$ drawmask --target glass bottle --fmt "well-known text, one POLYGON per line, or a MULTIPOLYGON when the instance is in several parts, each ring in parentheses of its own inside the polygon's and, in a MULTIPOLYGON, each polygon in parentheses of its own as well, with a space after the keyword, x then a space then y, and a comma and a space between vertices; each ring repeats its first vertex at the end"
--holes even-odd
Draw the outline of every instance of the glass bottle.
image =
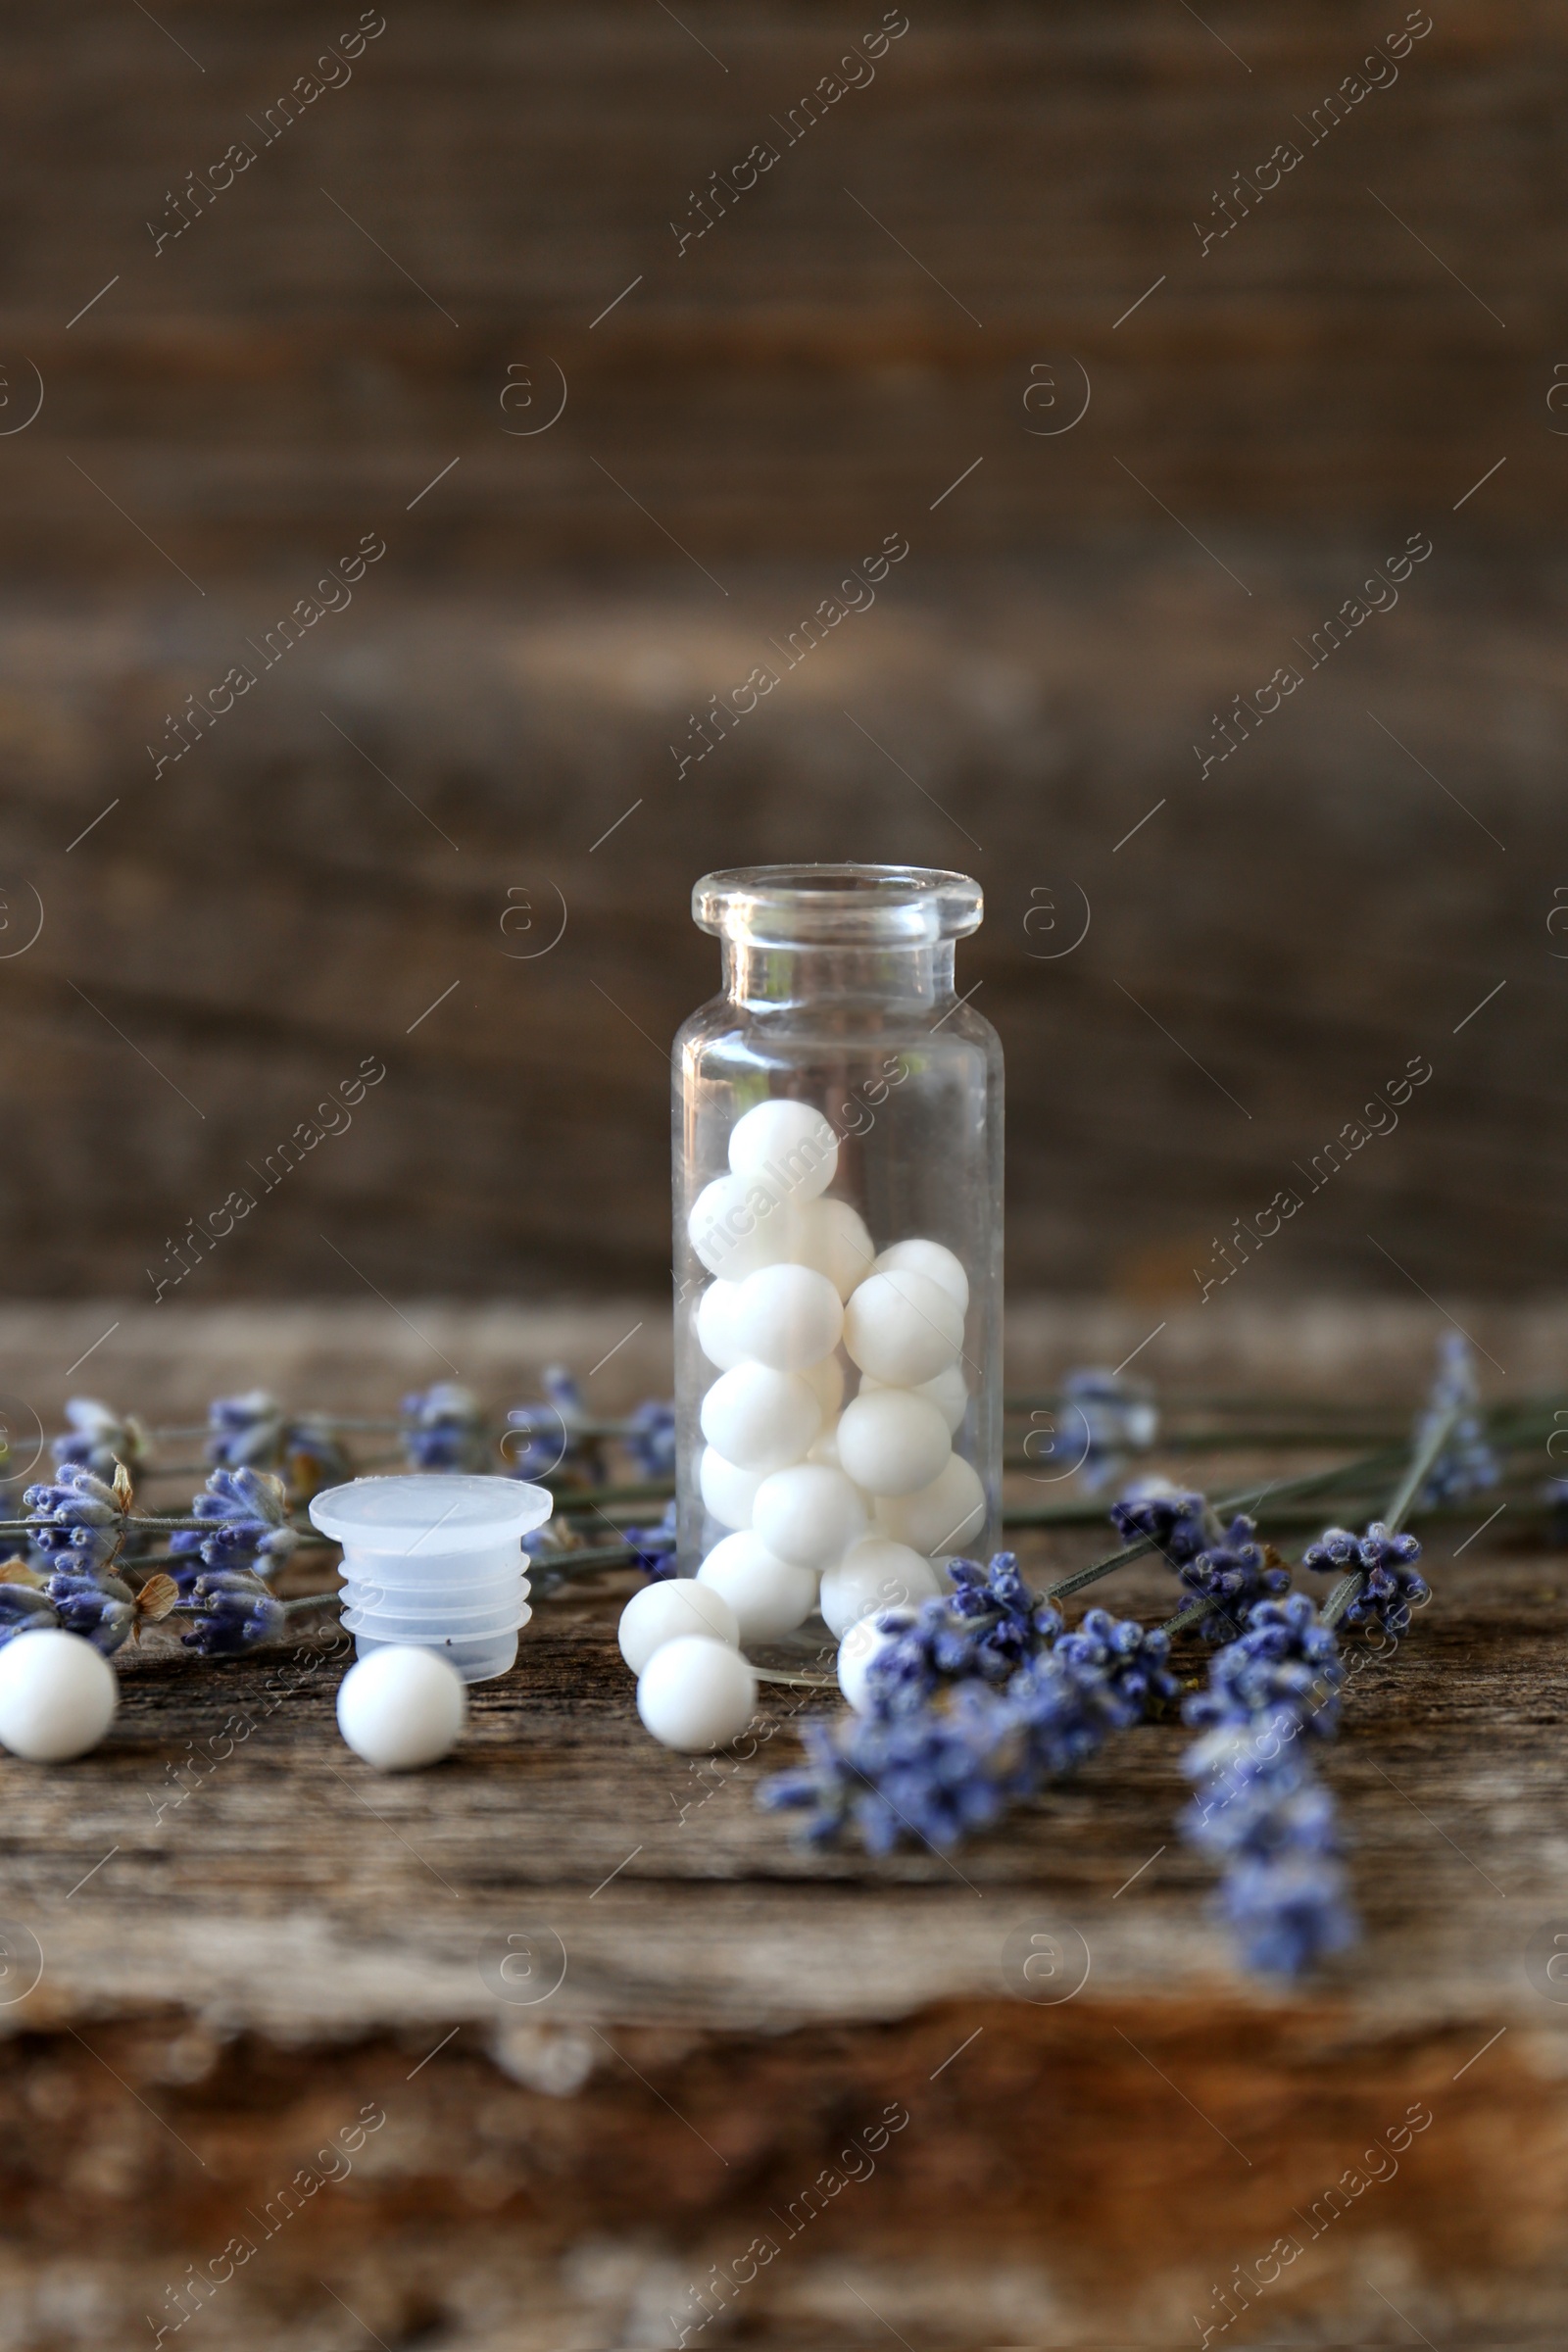
POLYGON ((682 1026, 673 1051, 674 1242, 679 1572, 714 1583, 735 1608, 743 1645, 782 1634, 819 1605, 831 1629, 943 1589, 940 1561, 957 1554, 987 1556, 997 1535, 1001 1475, 1004 1080, 1000 1043, 989 1023, 955 992, 955 943, 982 921, 981 887, 958 872, 826 863, 710 873, 693 890, 693 919, 722 942, 724 989, 682 1026))

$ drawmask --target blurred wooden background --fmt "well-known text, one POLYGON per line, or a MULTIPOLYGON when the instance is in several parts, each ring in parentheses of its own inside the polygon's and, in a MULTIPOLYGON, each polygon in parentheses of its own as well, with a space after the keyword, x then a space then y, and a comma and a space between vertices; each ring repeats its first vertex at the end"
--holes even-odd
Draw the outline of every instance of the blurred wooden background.
POLYGON ((787 147, 780 122, 882 19, 878 8, 396 5, 337 86, 264 144, 266 115, 356 13, 170 5, 13 11, 0 161, 1 431, 0 704, 8 1280, 14 1294, 152 1296, 148 1272, 369 1054, 388 1077, 175 1295, 651 1292, 667 1265, 664 1048, 717 974, 685 906, 705 867, 769 857, 913 858, 972 868, 991 911, 960 966, 1008 1050, 1010 1280, 1191 1301, 1217 1236, 1253 1214, 1414 1054, 1435 1071, 1400 1122, 1315 1196, 1247 1282, 1448 1296, 1561 1286, 1566 917, 1564 586, 1557 528, 1568 450, 1563 293, 1563 20, 1532 5, 1451 6, 1316 145, 1313 115, 1406 12, 1314 1, 1285 19, 1232 6, 918 6, 861 85, 787 147), (692 712, 734 688, 891 531, 911 554, 719 751, 676 779, 692 712), (1194 749, 1415 531, 1434 554, 1233 758, 1201 778, 1194 749), (367 532, 389 552, 176 765, 167 717, 213 689, 367 532), (780 160, 680 253, 699 194, 764 138, 780 160), (1259 201, 1256 169, 1287 139, 1302 160, 1259 201), (216 196, 213 169, 238 139, 256 160, 216 196), (1200 248, 1240 172, 1232 233, 1200 248))

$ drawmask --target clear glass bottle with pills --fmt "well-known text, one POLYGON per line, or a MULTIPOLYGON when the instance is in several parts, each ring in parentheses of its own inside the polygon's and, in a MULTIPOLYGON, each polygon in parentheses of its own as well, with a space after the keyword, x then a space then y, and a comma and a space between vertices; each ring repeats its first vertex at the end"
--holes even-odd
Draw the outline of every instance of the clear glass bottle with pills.
POLYGON ((956 992, 955 944, 982 921, 982 890, 963 874, 904 867, 806 864, 710 873, 693 891, 694 920, 722 943, 723 990, 684 1025, 673 1048, 674 1201, 680 1570, 717 1588, 734 1610, 743 1647, 784 1636, 820 1609, 832 1632, 944 1589, 942 1562, 957 1554, 985 1557, 996 1539, 1000 1496, 1004 1095, 1001 1046, 989 1023, 956 992))

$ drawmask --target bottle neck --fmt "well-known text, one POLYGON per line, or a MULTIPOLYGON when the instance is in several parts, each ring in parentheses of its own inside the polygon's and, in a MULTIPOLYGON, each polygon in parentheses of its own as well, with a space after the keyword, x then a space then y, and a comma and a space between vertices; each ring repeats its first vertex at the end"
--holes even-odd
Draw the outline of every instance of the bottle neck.
POLYGON ((874 949, 825 946, 787 947, 727 939, 723 944, 723 982, 725 993, 734 1002, 754 1009, 778 1009, 834 1003, 896 1004, 905 1008, 939 1007, 955 997, 955 942, 874 949))

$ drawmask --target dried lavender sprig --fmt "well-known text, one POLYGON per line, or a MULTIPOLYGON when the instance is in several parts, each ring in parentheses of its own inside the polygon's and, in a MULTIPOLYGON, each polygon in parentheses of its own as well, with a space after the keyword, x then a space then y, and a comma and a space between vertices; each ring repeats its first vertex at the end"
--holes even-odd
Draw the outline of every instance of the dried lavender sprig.
MULTIPOLYGON (((1423 1428, 1404 1474, 1390 1500, 1383 1522, 1390 1535, 1396 1535, 1466 1407, 1457 1399, 1441 1412, 1430 1417, 1423 1428)), ((1333 1628, 1365 1591, 1369 1570, 1359 1566, 1342 1579, 1320 1613, 1320 1623, 1333 1628)))
POLYGON ((1408 1463, 1389 1502, 1386 1522, 1374 1522, 1362 1539, 1332 1528, 1303 1557, 1309 1567, 1356 1555, 1360 1564, 1343 1579, 1321 1614, 1304 1593, 1253 1606, 1242 1637, 1213 1657, 1207 1690, 1190 1699, 1183 1713, 1205 1733, 1183 1762, 1190 1777, 1209 1788, 1209 1800, 1197 1799, 1180 1820, 1183 1834, 1224 1858, 1218 1900, 1250 1966, 1293 1977, 1353 1940, 1358 1931, 1340 1851, 1332 1794, 1317 1786, 1306 1764, 1301 1736, 1334 1737, 1342 1679, 1334 1624, 1367 1598, 1396 1632, 1408 1626, 1410 1600, 1427 1591, 1412 1565, 1420 1545, 1397 1532, 1466 1406, 1458 1396, 1422 1422, 1408 1463))
MULTIPOLYGON (((942 1850, 998 1821, 1009 1806, 1085 1760, 1108 1735, 1168 1702, 1176 1692, 1163 1637, 1093 1607, 1073 1631, 1063 1632, 1060 1613, 1022 1583, 1012 1553, 999 1553, 985 1570, 971 1561, 949 1562, 955 1592, 881 1620, 892 1639, 870 1667, 865 1712, 802 1727, 808 1765, 768 1778, 757 1793, 764 1808, 809 1808, 803 1835, 811 1842, 828 1842, 854 1825, 870 1852, 884 1854, 906 1836, 942 1850)), ((826 1688, 816 1678, 792 1672, 783 1678, 797 1688, 826 1688)))
MULTIPOLYGON (((1222 1498, 1213 1508, 1220 1513, 1234 1513, 1261 1503, 1267 1496, 1287 1497, 1326 1492, 1348 1481, 1351 1475, 1369 1474, 1388 1465, 1390 1455, 1387 1449, 1358 1462, 1288 1482, 1276 1482, 1222 1498)), ((1046 1588, 1044 1598, 1055 1600, 1064 1597, 1157 1547, 1153 1538, 1145 1538, 1121 1548, 1115 1553, 1046 1588)), ((1031 1520, 1013 1518, 1009 1524, 1031 1524, 1031 1520)))

